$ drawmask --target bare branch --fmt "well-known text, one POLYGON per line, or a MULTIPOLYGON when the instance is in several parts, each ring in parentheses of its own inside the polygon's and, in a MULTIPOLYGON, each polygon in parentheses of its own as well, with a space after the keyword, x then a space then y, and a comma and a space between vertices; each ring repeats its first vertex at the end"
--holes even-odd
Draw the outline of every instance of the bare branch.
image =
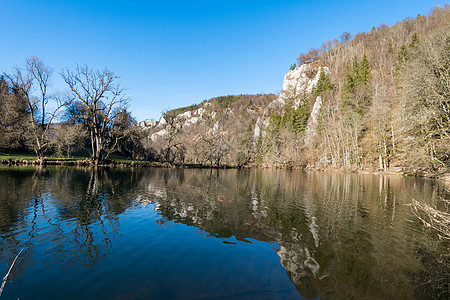
POLYGON ((2 286, 1 284, 0 291, 0 297, 6 284, 7 279, 17 259, 22 252, 23 250, 23 248, 22 248, 15 258, 10 267, 7 273, 3 279, 2 286))

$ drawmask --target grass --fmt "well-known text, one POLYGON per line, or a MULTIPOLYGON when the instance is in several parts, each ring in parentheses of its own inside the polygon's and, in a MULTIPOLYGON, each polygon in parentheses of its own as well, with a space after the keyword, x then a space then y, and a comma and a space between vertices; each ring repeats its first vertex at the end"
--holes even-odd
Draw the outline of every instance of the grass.
MULTIPOLYGON (((19 161, 24 160, 29 161, 33 161, 37 160, 37 158, 35 154, 31 153, 0 153, 0 160, 6 160, 19 161)), ((73 161, 77 161, 89 159, 89 157, 87 156, 76 156, 68 158, 66 157, 56 157, 48 156, 44 158, 47 161, 62 161, 66 162, 73 161)))
POLYGON ((0 160, 28 160, 32 161, 37 160, 37 159, 36 155, 32 154, 22 154, 24 153, 18 154, 13 153, 11 154, 2 154, 4 153, 0 154, 0 160))
MULTIPOLYGON (((36 155, 32 153, 0 153, 0 161, 30 161, 28 162, 36 161, 37 159, 36 155)), ((50 162, 58 162, 65 163, 72 162, 85 161, 90 159, 90 155, 84 155, 82 154, 75 155, 72 157, 57 157, 49 156, 45 157, 45 161, 50 162)), ((115 154, 111 154, 108 159, 113 163, 120 164, 145 164, 149 162, 144 161, 134 160, 127 157, 115 154)))

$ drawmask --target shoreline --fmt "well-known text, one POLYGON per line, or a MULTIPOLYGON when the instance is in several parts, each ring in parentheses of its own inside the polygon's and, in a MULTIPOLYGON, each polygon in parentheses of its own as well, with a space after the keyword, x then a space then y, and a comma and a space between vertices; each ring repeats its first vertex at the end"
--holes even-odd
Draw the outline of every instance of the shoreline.
MULTIPOLYGON (((98 167, 144 167, 167 168, 215 169, 275 169, 294 170, 317 171, 321 172, 332 171, 368 174, 393 175, 407 177, 419 177, 442 180, 446 182, 450 182, 450 169, 431 170, 422 168, 396 167, 392 167, 385 170, 379 170, 368 168, 348 169, 330 166, 325 167, 313 166, 304 167, 292 166, 248 165, 239 166, 229 165, 214 166, 199 164, 191 164, 169 163, 142 161, 118 162, 110 160, 105 163, 98 165, 98 167)), ((54 159, 46 160, 41 164, 36 160, 22 160, 4 159, 0 161, 0 165, 15 166, 71 166, 88 167, 93 166, 90 159, 77 160, 75 159, 54 159)))

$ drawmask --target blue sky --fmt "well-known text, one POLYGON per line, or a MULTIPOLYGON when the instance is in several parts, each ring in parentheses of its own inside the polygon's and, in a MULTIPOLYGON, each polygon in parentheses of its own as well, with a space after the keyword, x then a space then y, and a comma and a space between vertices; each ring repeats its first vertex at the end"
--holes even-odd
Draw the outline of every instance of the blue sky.
POLYGON ((64 66, 74 70, 76 63, 98 69, 108 68, 121 77, 120 81, 131 98, 130 109, 137 120, 159 117, 164 109, 187 106, 216 96, 234 94, 279 93, 284 75, 300 53, 339 36, 342 32, 347 31, 353 35, 383 23, 391 25, 406 18, 428 13, 433 6, 445 4, 445 1, 412 0, 408 1, 264 1, 212 1, 80 1, 44 0, 34 1, 12 0, 0 0, 0 73, 7 72, 17 65, 23 65, 26 57, 33 55, 37 56, 54 69, 53 87, 61 90, 65 87, 58 73, 64 66))

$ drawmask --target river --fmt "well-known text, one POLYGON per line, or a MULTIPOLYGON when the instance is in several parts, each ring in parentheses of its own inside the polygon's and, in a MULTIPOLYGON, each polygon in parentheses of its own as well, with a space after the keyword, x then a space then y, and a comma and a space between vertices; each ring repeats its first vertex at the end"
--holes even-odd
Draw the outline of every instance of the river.
POLYGON ((23 249, 11 272, 2 295, 4 299, 317 299, 448 299, 450 266, 449 242, 441 240, 432 229, 424 227, 408 205, 413 199, 444 209, 441 199, 450 196, 442 182, 429 179, 333 172, 312 172, 281 170, 236 170, 125 168, 98 169, 67 167, 0 167, 0 277, 4 276, 19 251, 23 249))

